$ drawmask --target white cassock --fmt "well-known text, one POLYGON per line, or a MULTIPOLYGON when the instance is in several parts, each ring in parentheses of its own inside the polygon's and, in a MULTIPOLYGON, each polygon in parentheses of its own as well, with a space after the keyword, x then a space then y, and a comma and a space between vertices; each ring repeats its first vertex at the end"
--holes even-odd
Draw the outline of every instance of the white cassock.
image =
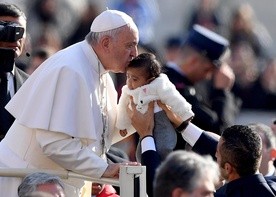
MULTIPOLYGON (((94 177, 101 177, 107 167, 103 152, 109 148, 113 139, 119 140, 118 133, 115 128, 117 97, 117 93, 110 75, 104 69, 92 48, 85 40, 56 53, 43 63, 29 78, 8 104, 6 108, 16 119, 6 136, 0 143, 0 167, 48 169, 55 170, 70 170, 83 175, 94 177), (101 111, 101 107, 106 109, 107 118, 103 119, 108 122, 108 126, 104 127, 102 115, 101 111), (102 141, 102 135, 104 132, 104 148, 102 141)), ((17 196, 17 188, 22 179, 0 177, 0 192, 6 196, 17 196)), ((84 181, 77 179, 66 180, 66 188, 67 196, 78 196, 80 188, 84 185, 84 181)))

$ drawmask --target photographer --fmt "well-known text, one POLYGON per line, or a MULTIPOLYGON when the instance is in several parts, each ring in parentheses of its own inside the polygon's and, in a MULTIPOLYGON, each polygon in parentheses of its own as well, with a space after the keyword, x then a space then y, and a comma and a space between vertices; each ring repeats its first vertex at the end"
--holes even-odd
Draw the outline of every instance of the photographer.
POLYGON ((16 93, 23 83, 28 77, 28 75, 15 66, 15 58, 17 58, 21 55, 24 48, 26 36, 26 17, 24 13, 16 6, 11 4, 6 4, 0 3, 0 141, 3 139, 10 126, 11 126, 14 120, 13 116, 8 113, 4 107, 8 103, 12 96, 16 93))

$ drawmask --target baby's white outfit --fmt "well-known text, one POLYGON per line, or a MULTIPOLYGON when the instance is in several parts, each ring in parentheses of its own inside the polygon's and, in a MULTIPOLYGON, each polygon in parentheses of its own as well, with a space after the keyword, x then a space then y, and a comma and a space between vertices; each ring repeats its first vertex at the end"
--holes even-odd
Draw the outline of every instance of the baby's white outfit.
MULTIPOLYGON (((131 122, 127 114, 126 109, 129 102, 129 96, 133 96, 133 101, 136 105, 137 110, 144 114, 148 109, 148 104, 152 101, 160 100, 163 103, 171 107, 171 109, 174 113, 178 115, 185 121, 195 115, 192 111, 191 106, 186 100, 178 91, 175 86, 168 78, 166 74, 161 73, 160 76, 155 79, 150 83, 132 90, 127 87, 127 85, 123 86, 121 96, 119 100, 117 118, 116 127, 122 130, 131 128, 131 122)), ((164 111, 160 110, 155 114, 155 127, 153 133, 156 144, 157 151, 160 153, 161 158, 165 158, 167 154, 173 150, 176 144, 177 139, 175 130, 168 119, 164 111), (160 121, 156 120, 159 119, 160 121)))

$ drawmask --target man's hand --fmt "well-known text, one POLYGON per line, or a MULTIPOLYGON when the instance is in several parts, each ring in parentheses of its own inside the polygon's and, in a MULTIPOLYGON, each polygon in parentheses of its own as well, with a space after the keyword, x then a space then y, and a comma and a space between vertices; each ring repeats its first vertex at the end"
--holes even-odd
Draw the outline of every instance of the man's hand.
POLYGON ((233 71, 228 64, 224 63, 223 63, 219 69, 214 73, 213 79, 214 87, 218 89, 227 90, 231 90, 231 89, 233 85, 235 80, 235 76, 233 71))
POLYGON ((157 103, 165 112, 168 118, 172 123, 175 128, 179 127, 183 121, 180 116, 176 115, 171 109, 171 107, 166 105, 167 104, 163 104, 159 99, 157 102, 157 103))
POLYGON ((135 128, 141 139, 142 137, 149 135, 153 135, 154 121, 154 109, 153 111, 154 106, 154 102, 150 102, 149 104, 148 111, 144 114, 143 114, 136 110, 136 107, 134 103, 132 97, 130 100, 131 110, 128 106, 127 109, 126 108, 129 118, 130 116, 132 126, 135 128))
POLYGON ((175 128, 179 127, 183 122, 184 121, 188 122, 187 123, 191 121, 193 117, 190 118, 186 120, 184 120, 179 116, 174 113, 171 109, 171 107, 165 104, 163 104, 159 99, 157 102, 160 107, 164 110, 168 118, 175 128))

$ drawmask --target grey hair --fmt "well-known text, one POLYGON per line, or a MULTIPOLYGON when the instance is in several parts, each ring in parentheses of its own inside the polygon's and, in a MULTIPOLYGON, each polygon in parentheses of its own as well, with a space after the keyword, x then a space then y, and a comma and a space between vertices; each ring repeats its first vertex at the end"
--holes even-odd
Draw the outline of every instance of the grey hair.
POLYGON ((46 173, 40 172, 36 172, 26 176, 22 181, 18 188, 18 196, 21 197, 25 197, 36 191, 38 186, 44 184, 49 183, 56 184, 60 186, 64 189, 64 186, 62 180, 58 176, 46 173))
POLYGON ((122 32, 125 28, 132 28, 129 24, 125 25, 121 27, 114 29, 102 32, 94 32, 90 31, 86 36, 85 38, 87 42, 92 44, 92 46, 97 44, 100 40, 102 38, 105 36, 108 36, 112 38, 116 38, 118 37, 117 35, 122 32))
POLYGON ((248 125, 250 128, 258 132, 259 133, 263 133, 264 137, 264 139, 263 140, 267 148, 276 148, 276 139, 274 134, 271 128, 268 126, 262 123, 252 123, 248 125))
POLYGON ((172 192, 175 188, 180 188, 184 191, 190 193, 194 191, 199 185, 199 181, 203 179, 208 174, 215 185, 219 181, 219 177, 220 173, 218 165, 210 156, 202 156, 197 154, 193 152, 188 152, 183 150, 180 150, 170 153, 157 169, 155 177, 153 186, 154 190, 154 197, 165 196, 171 196, 172 192))

